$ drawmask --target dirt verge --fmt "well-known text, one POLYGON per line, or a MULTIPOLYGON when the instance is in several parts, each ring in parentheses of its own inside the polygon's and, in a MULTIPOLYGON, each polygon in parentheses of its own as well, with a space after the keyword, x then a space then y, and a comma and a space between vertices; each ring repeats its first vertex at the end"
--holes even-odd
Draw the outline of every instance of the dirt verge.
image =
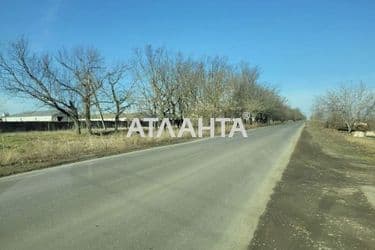
POLYGON ((303 132, 294 152, 281 180, 275 188, 265 212, 260 219, 258 227, 248 249, 375 249, 375 208, 371 205, 362 191, 363 187, 375 187, 375 157, 367 155, 368 150, 360 145, 348 143, 345 147, 346 152, 335 150, 344 142, 336 136, 328 136, 323 132, 308 126, 303 132), (325 145, 320 144, 319 140, 325 138, 325 145), (354 151, 356 157, 347 157, 354 151), (327 153, 329 150, 332 154, 327 153))

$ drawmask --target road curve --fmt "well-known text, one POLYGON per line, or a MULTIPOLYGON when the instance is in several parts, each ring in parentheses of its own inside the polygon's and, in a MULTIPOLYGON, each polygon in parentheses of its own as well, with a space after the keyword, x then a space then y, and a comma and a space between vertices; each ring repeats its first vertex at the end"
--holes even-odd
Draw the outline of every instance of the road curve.
POLYGON ((0 246, 1 250, 12 249, 183 249, 241 249, 246 248, 256 227, 258 219, 265 207, 274 186, 280 178, 302 129, 303 123, 289 124, 250 130, 246 139, 241 137, 205 139, 188 143, 157 148, 77 163, 8 177, 0 178, 0 246))

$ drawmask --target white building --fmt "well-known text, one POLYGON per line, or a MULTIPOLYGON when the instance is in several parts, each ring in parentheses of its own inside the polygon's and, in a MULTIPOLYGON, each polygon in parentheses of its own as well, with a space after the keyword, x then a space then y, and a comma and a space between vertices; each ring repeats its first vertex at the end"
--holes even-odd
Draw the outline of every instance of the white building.
POLYGON ((56 121, 54 122, 63 121, 68 121, 68 117, 64 114, 58 111, 50 110, 46 111, 42 111, 28 112, 12 115, 6 115, 2 117, 1 116, 1 121, 6 122, 49 122, 56 121))

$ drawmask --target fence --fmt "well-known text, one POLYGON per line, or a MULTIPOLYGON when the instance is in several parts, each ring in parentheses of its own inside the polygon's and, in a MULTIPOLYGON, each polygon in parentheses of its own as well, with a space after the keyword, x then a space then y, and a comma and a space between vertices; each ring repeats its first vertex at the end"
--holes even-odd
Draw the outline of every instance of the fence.
MULTIPOLYGON (((0 132, 14 132, 37 131, 49 131, 66 130, 74 128, 74 122, 0 122, 0 132)), ((92 121, 92 128, 102 128, 102 121, 92 121)), ((107 128, 114 128, 114 121, 104 121, 107 128)), ((127 127, 127 121, 120 121, 119 124, 120 127, 127 127)), ((82 120, 81 125, 83 129, 85 126, 85 124, 82 120)))

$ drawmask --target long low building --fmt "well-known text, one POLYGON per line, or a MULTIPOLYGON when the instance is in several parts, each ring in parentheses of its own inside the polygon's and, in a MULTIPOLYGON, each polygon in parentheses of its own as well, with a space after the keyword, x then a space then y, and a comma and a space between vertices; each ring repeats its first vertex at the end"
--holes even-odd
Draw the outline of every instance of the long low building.
MULTIPOLYGON (((69 121, 69 120, 68 116, 58 111, 50 110, 46 110, 48 111, 41 111, 27 112, 11 115, 7 114, 3 114, 0 118, 0 121, 7 122, 64 122, 69 121)), ((115 118, 111 115, 106 114, 104 118, 105 121, 109 121, 114 122, 115 118)), ((91 119, 91 121, 101 121, 101 119, 97 116, 99 115, 93 115, 91 119)), ((126 121, 126 117, 121 117, 120 116, 119 121, 123 122, 126 121)), ((80 121, 84 121, 86 119, 81 118, 80 121)))
POLYGON ((58 111, 50 110, 46 110, 48 111, 41 111, 27 112, 11 115, 5 115, 1 117, 1 121, 6 122, 58 122, 69 121, 68 116, 58 111))

